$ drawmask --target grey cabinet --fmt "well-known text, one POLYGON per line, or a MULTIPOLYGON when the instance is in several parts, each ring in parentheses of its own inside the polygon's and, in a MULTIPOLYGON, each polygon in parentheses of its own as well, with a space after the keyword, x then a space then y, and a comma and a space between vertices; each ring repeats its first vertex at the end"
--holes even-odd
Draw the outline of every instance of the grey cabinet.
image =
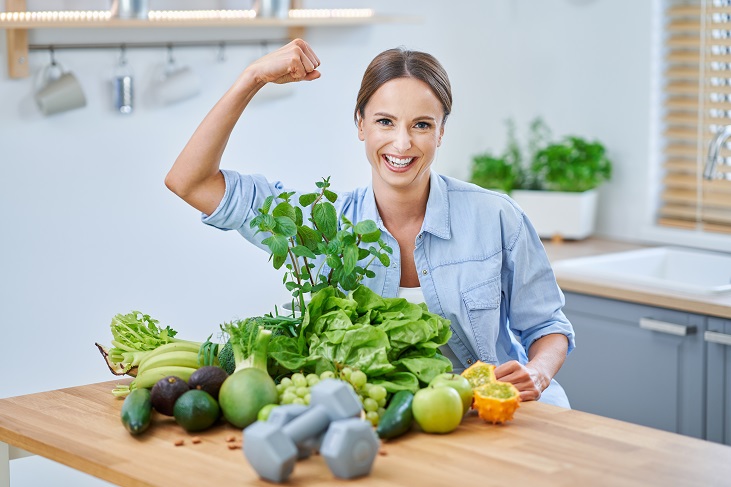
MULTIPOLYGON (((700 438, 705 436, 705 373, 704 336, 706 316, 567 292, 565 311, 576 332, 576 348, 569 356, 556 378, 566 390, 572 408, 634 423, 700 438)), ((728 412, 725 423, 727 439, 729 430, 728 412)), ((730 347, 726 347, 724 359, 729 360, 730 347)))
POLYGON ((707 350, 707 373, 706 438, 710 440, 731 445, 731 320, 708 317, 707 330, 704 334, 707 350))

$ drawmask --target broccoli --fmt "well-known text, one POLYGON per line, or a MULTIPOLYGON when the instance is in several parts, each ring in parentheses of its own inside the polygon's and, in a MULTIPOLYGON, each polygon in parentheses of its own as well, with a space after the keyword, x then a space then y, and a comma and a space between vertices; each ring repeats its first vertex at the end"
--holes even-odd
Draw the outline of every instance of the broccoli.
POLYGON ((232 345, 230 339, 221 349, 218 355, 218 359, 221 367, 230 375, 235 371, 236 365, 232 345))

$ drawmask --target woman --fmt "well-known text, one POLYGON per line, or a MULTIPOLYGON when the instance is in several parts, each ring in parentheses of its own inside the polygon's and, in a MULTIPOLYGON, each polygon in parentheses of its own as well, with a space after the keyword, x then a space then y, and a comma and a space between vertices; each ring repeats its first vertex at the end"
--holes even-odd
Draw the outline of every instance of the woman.
MULTIPOLYGON (((372 185, 339 195, 336 207, 353 222, 368 219, 376 221, 387 244, 395 250, 389 268, 376 265, 376 276, 363 283, 385 297, 403 296, 414 302, 425 302, 430 310, 451 320, 453 335, 443 351, 458 372, 478 360, 496 364, 496 378, 515 384, 524 400, 539 400, 569 407, 565 393, 553 379, 573 345, 573 329, 561 310, 564 302, 541 243, 525 215, 508 197, 431 172, 431 165, 441 141, 452 101, 448 76, 436 59, 425 53, 393 49, 379 54, 366 69, 356 103, 355 116, 359 139, 364 142, 372 174, 372 185)), ((284 188, 259 176, 250 176, 218 169, 228 138, 248 103, 265 84, 310 81, 319 78, 319 59, 307 43, 298 39, 252 63, 204 119, 172 167, 165 182, 170 189, 203 214, 203 222, 222 229, 235 229, 259 247, 265 235, 257 234, 248 225, 267 196, 280 194, 284 188)))

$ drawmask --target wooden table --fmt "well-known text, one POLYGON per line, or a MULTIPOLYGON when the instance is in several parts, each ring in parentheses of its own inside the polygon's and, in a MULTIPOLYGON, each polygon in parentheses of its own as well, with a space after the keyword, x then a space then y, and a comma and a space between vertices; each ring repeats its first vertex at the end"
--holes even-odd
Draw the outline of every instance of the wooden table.
MULTIPOLYGON (((397 486, 463 485, 472 486, 508 485, 577 486, 602 485, 635 486, 718 486, 731 484, 731 447, 535 402, 522 403, 513 421, 505 425, 489 425, 470 413, 456 431, 447 435, 430 435, 414 431, 399 439, 383 444, 370 476, 349 482, 354 485, 397 486)), ((120 422, 121 401, 110 394, 115 381, 0 399, 0 450, 6 455, 0 467, 0 483, 9 483, 8 452, 22 450, 48 458, 113 483, 124 486, 202 486, 273 485, 258 479, 239 449, 229 449, 226 439, 232 435, 241 436, 238 430, 224 423, 200 435, 201 443, 193 444, 187 434, 169 418, 155 416, 151 428, 138 438, 130 436, 120 422), (185 438, 184 446, 174 446, 175 439, 185 438)), ((333 478, 323 459, 316 456, 298 463, 289 481, 291 485, 344 485, 344 481, 333 478)))

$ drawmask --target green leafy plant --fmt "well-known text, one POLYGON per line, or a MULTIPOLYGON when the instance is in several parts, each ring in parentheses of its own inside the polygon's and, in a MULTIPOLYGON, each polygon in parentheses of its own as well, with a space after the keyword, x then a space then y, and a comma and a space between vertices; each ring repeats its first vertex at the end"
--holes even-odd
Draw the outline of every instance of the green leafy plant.
POLYGON ((375 278, 375 273, 368 268, 376 258, 385 266, 389 266, 392 250, 381 238, 381 232, 373 220, 365 220, 354 224, 343 215, 339 219, 334 204, 338 195, 330 190, 330 177, 316 183, 318 191, 301 195, 297 203, 292 202, 293 192, 283 192, 276 197, 268 196, 256 216, 249 224, 259 232, 272 233, 261 242, 271 250, 271 260, 276 270, 284 266, 286 271, 282 281, 298 304, 302 314, 305 308, 304 293, 314 293, 329 286, 349 291, 356 289, 364 277, 375 278), (310 215, 305 222, 305 214, 310 215), (320 267, 315 269, 317 261, 320 267))
POLYGON ((589 142, 582 138, 573 136, 568 136, 562 142, 550 144, 536 153, 530 169, 543 184, 545 190, 573 192, 582 192, 595 188, 604 181, 611 178, 612 165, 606 154, 605 146, 598 142, 589 142))
POLYGON ((508 138, 505 151, 499 157, 488 153, 478 155, 473 158, 471 181, 476 184, 489 189, 497 189, 509 193, 515 189, 580 192, 595 188, 603 182, 611 178, 612 164, 606 155, 606 149, 599 141, 590 142, 578 136, 569 136, 558 142, 550 142, 551 134, 549 128, 541 118, 537 117, 530 123, 526 146, 526 150, 522 150, 515 134, 515 124, 507 120, 508 138))
POLYGON ((515 189, 521 188, 526 189, 538 189, 540 185, 535 179, 534 175, 526 164, 540 148, 550 136, 550 132, 547 126, 539 116, 530 123, 528 136, 526 158, 516 135, 516 129, 514 121, 510 119, 506 120, 507 134, 507 141, 505 150, 501 154, 497 155, 489 151, 474 156, 472 163, 471 181, 480 186, 490 189, 496 189, 508 193, 515 189))
POLYGON ((381 385, 390 393, 400 390, 414 391, 429 384, 433 378, 452 369, 451 362, 437 351, 451 338, 450 321, 437 314, 429 312, 425 304, 413 304, 402 298, 383 298, 362 284, 346 294, 334 287, 327 287, 313 294, 296 338, 284 334, 273 336, 269 348, 269 355, 285 369, 320 374, 325 371, 340 372, 345 366, 364 372, 371 383, 381 385))
POLYGON ((488 151, 473 157, 471 178, 472 182, 486 188, 497 189, 508 193, 519 184, 522 174, 521 168, 522 152, 515 136, 515 123, 509 119, 506 123, 508 130, 508 142, 505 150, 501 155, 496 155, 488 151))

